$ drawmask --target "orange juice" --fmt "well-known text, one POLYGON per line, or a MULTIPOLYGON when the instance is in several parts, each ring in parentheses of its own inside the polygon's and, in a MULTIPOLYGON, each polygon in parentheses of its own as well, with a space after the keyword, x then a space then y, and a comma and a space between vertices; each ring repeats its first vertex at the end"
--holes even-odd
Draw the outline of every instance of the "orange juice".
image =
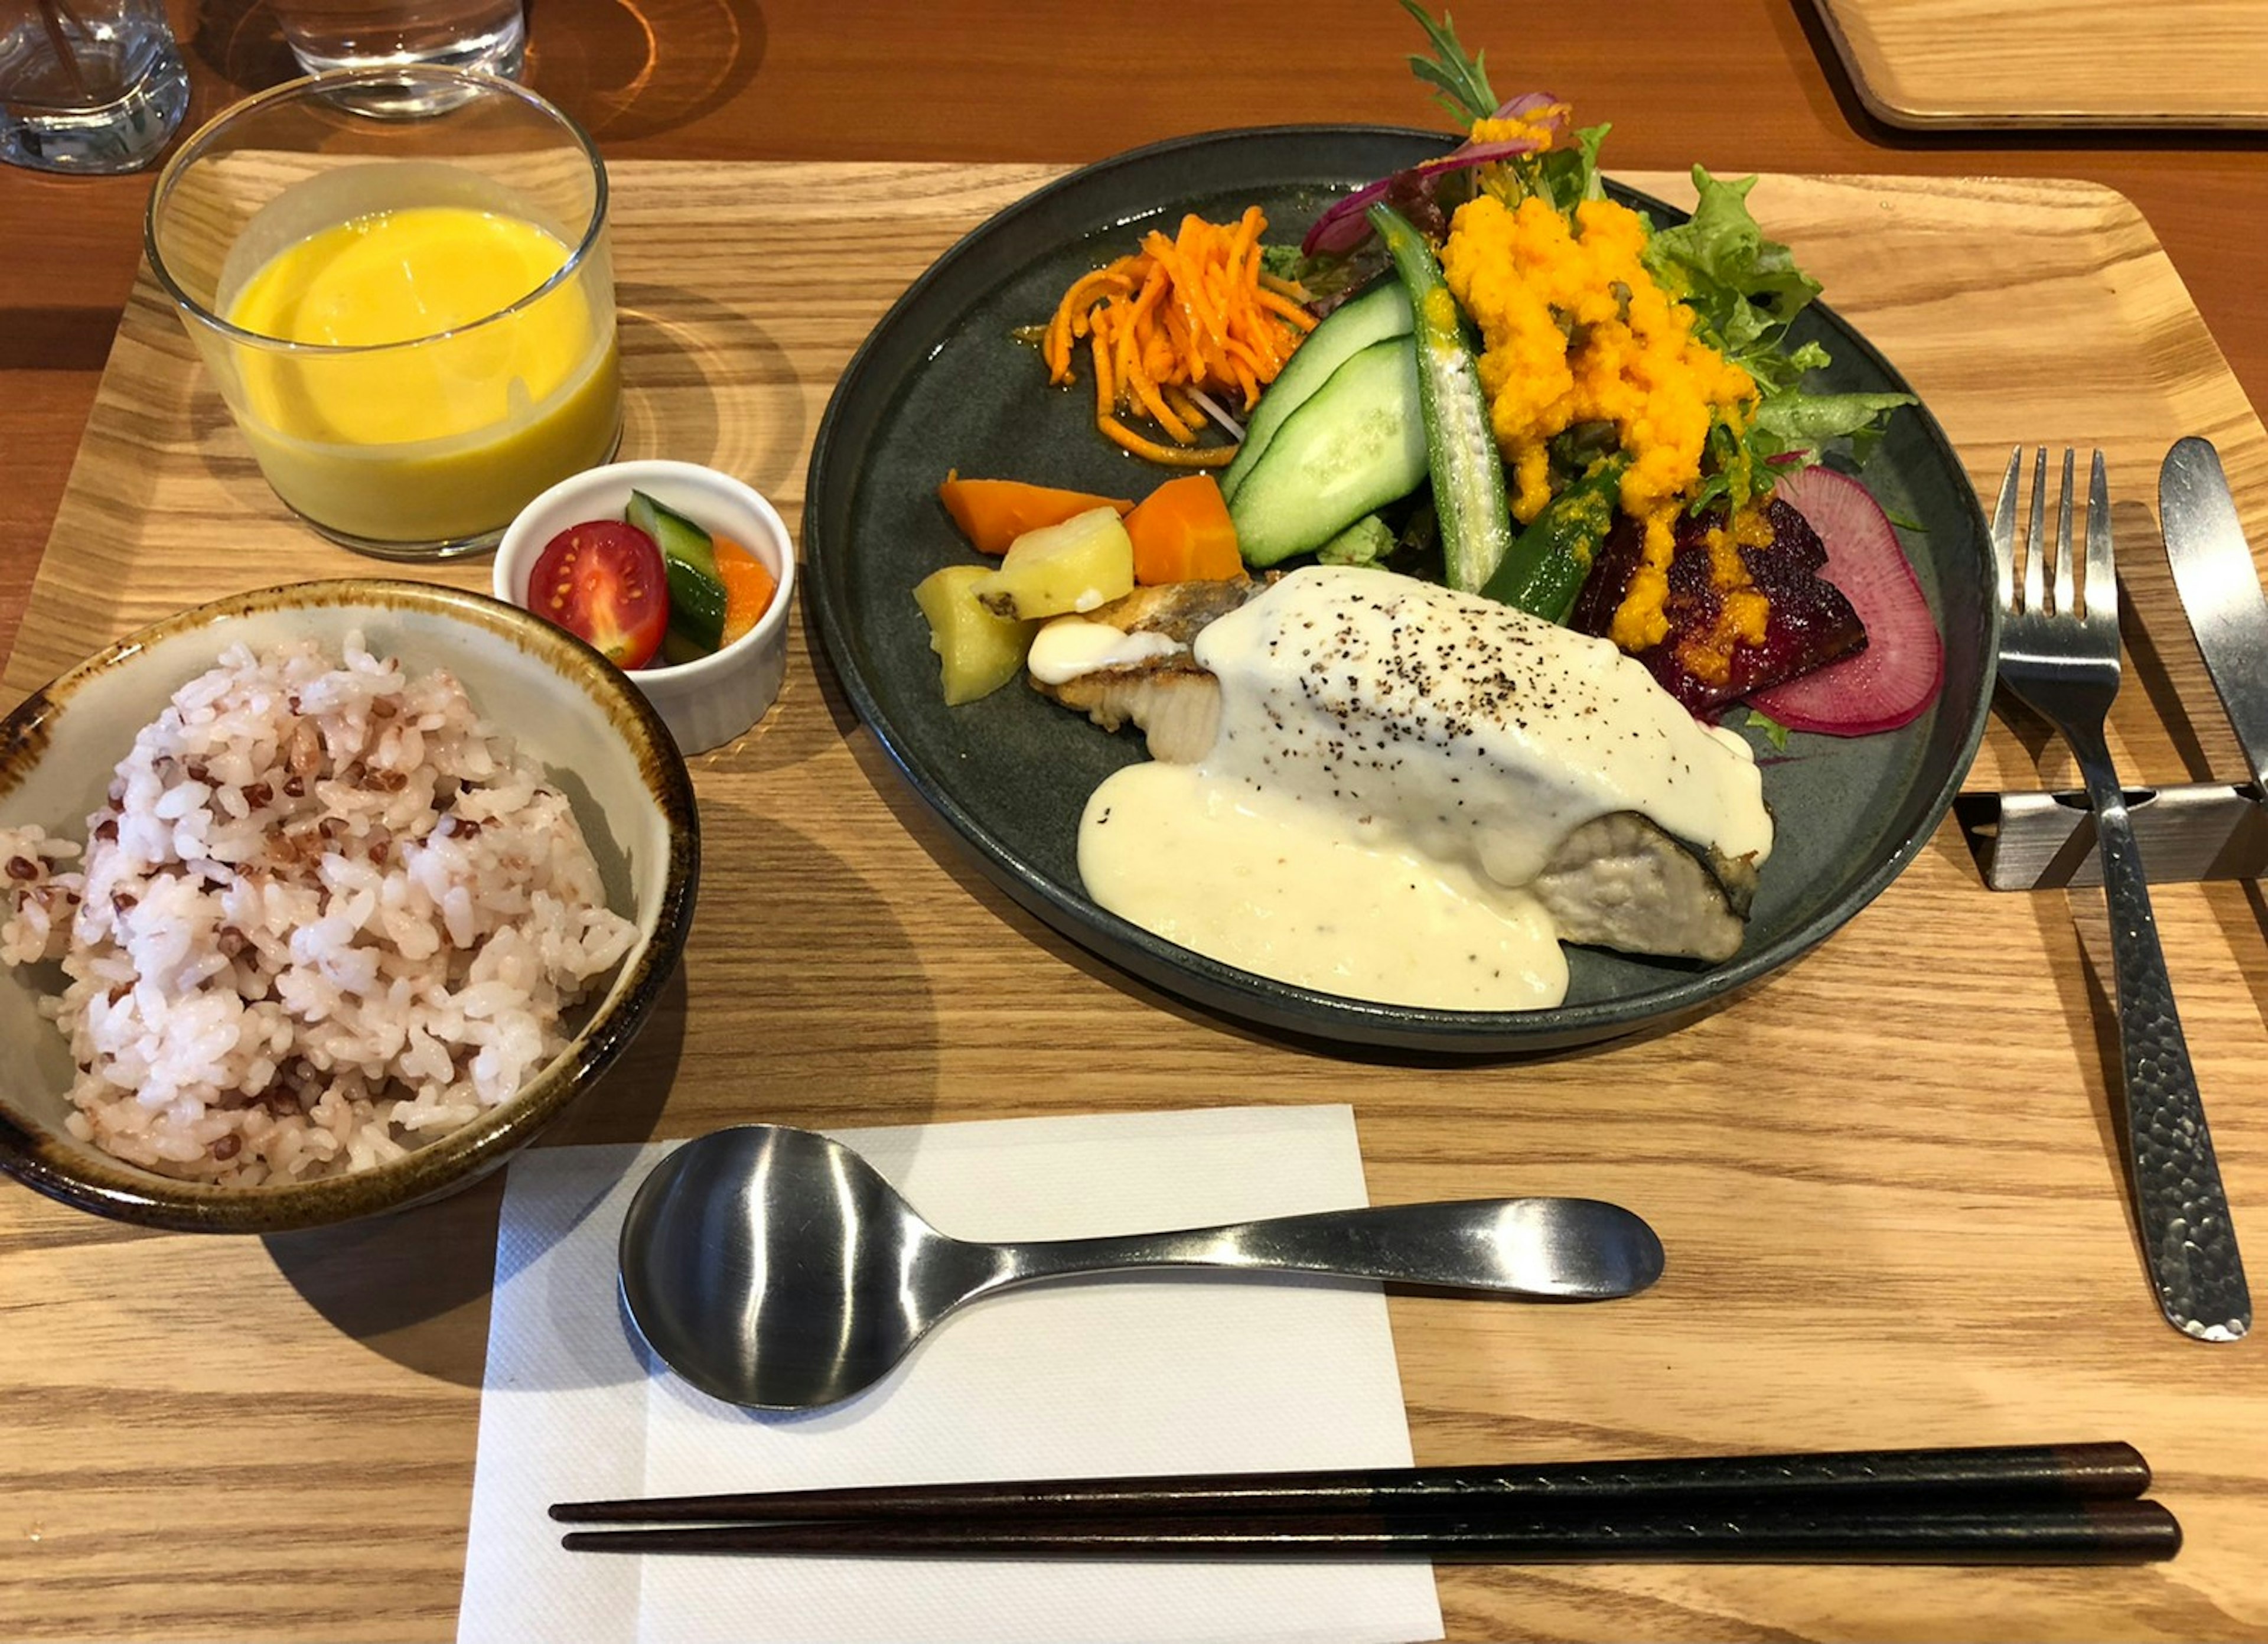
POLYGON ((499 530, 530 498, 559 479, 607 460, 619 434, 619 385, 610 291, 572 276, 544 289, 569 262, 570 248, 546 230, 508 214, 449 203, 372 210, 284 246, 241 283, 224 313, 240 329, 305 347, 261 350, 242 358, 233 409, 268 481, 289 505, 329 530, 377 542, 442 542, 499 530))

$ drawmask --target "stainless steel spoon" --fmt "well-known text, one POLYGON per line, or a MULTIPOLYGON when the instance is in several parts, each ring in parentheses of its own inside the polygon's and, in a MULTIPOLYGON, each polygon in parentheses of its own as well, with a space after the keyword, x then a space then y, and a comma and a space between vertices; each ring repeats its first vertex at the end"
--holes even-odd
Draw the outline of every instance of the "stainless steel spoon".
POLYGON ((938 1322, 963 1303, 1022 1283, 1132 1268, 1204 1268, 1327 1273, 1550 1300, 1602 1301, 1645 1290, 1663 1271, 1663 1248, 1646 1221, 1617 1205, 1585 1198, 1532 1198, 1375 1207, 1127 1237, 998 1244, 959 1240, 936 1231, 857 1153, 827 1138, 801 1130, 756 1124, 718 1132, 674 1151, 640 1184, 620 1238, 621 1294, 631 1320, 652 1350, 696 1388, 733 1404, 782 1411, 839 1403, 880 1381, 938 1322))

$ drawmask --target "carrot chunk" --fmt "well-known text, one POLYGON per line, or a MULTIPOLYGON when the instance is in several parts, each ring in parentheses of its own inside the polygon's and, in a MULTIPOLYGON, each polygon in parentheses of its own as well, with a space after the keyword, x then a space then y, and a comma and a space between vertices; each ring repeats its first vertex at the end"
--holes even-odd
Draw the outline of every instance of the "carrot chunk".
POLYGON ((777 585, 770 570, 750 549, 725 537, 712 537, 717 574, 725 591, 726 601, 721 643, 729 645, 749 631, 770 607, 777 585))
POLYGON ((1181 581, 1230 579, 1244 571, 1236 533, 1219 484, 1211 474, 1201 472, 1167 482, 1151 493, 1123 521, 1133 545, 1135 577, 1138 583, 1153 586, 1181 581))
POLYGON ((1135 505, 1131 499, 1113 498, 1008 480, 961 478, 954 472, 939 486, 939 498, 964 535, 980 551, 997 556, 1004 554, 1016 537, 1032 530, 1055 525, 1098 507, 1111 506, 1123 516, 1135 505))

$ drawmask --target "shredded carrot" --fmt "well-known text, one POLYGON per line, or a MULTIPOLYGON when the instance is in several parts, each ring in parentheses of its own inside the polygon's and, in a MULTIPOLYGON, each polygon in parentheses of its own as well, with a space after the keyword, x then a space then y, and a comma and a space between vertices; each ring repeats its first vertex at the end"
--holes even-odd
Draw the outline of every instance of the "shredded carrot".
POLYGON ((1054 384, 1074 381, 1074 343, 1084 337, 1096 373, 1096 421, 1101 432, 1123 447, 1157 461, 1182 467, 1218 467, 1232 459, 1233 446, 1199 446, 1198 435, 1206 420, 1194 394, 1233 399, 1248 412, 1315 322, 1301 306, 1307 295, 1298 284, 1262 273, 1260 239, 1267 224, 1256 206, 1233 225, 1219 225, 1186 215, 1174 238, 1154 229, 1145 235, 1139 251, 1083 276, 1065 291, 1044 334, 1043 352, 1054 384), (1150 420, 1174 443, 1164 446, 1128 425, 1127 417, 1150 420))
POLYGON ((1210 468, 1226 466, 1235 456, 1236 447, 1232 445, 1207 446, 1161 446, 1129 428, 1115 416, 1105 416, 1097 420, 1101 433, 1126 450, 1162 465, 1191 468, 1210 468))

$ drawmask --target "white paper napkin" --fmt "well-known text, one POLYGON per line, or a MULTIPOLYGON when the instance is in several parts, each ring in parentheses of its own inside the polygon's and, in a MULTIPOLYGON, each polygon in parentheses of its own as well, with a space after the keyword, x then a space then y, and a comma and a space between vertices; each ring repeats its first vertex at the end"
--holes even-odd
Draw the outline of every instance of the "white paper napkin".
MULTIPOLYGON (((983 1301, 941 1327, 888 1381, 850 1404, 807 1415, 762 1416, 711 1400, 645 1359, 616 1301, 615 1242, 630 1197, 667 1146, 538 1148, 513 1162, 504 1203, 459 1640, 541 1644, 633 1640, 924 1644, 926 1640, 1266 1640, 1357 1641, 1438 1639, 1442 1627, 1430 1565, 1417 1563, 1012 1562, 567 1554, 545 1509, 555 1500, 720 1491, 1077 1475, 1409 1465, 1411 1454, 1382 1294, 1344 1281, 1135 1276, 1035 1287, 983 1301)), ((1351 1110, 1332 1106, 1086 1117, 839 1132, 946 1232, 983 1240, 1090 1236, 1359 1205, 1368 1202, 1351 1110)))

